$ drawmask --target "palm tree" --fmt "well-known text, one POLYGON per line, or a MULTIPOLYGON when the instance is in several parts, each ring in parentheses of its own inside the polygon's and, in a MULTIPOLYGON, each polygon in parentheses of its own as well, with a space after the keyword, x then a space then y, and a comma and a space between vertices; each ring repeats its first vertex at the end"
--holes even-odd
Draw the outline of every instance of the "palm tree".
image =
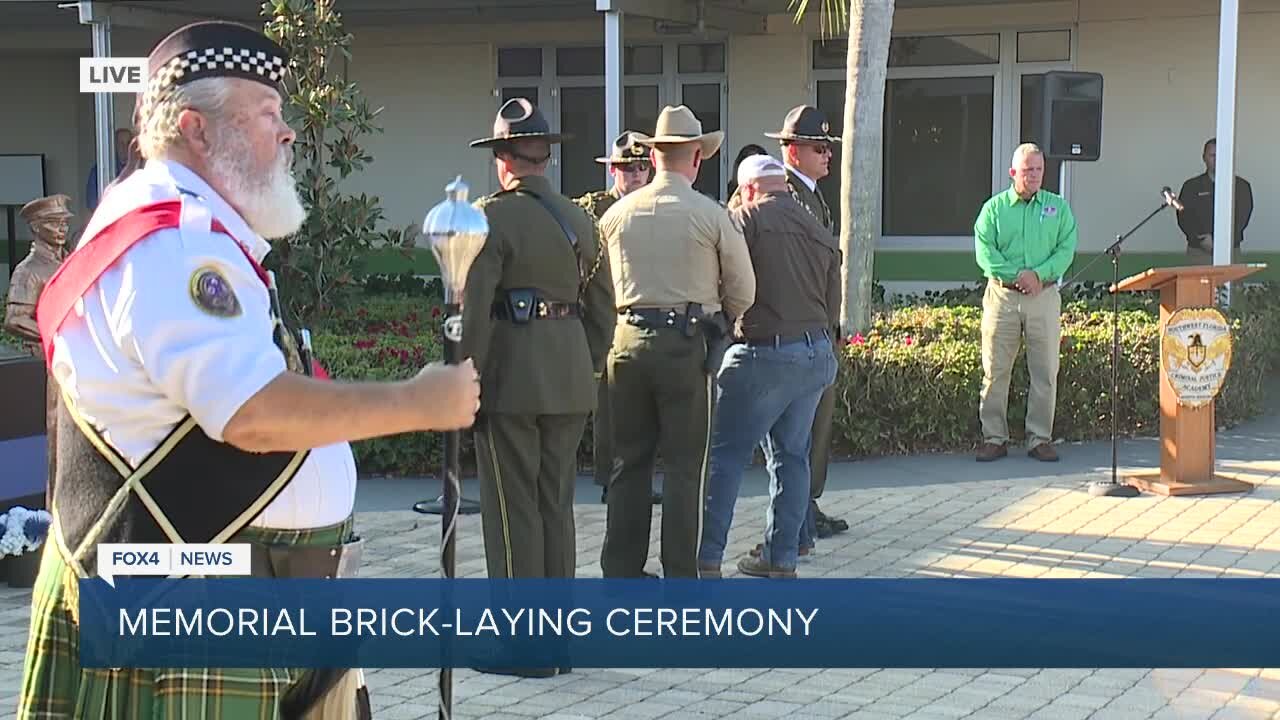
MULTIPOLYGON (((841 220, 840 244, 844 257, 844 287, 842 307, 842 324, 846 332, 864 332, 870 328, 874 248, 880 236, 884 97, 887 79, 888 58, 895 0, 821 0, 819 16, 824 37, 848 29, 848 46, 842 139, 840 216, 841 220)), ((798 24, 812 7, 810 0, 790 0, 798 24)))

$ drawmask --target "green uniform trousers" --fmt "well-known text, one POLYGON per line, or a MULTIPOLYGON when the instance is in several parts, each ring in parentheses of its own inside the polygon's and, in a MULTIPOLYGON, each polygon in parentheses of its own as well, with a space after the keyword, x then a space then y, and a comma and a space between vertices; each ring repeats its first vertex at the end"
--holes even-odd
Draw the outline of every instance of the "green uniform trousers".
POLYGON ((609 485, 606 534, 600 561, 604 577, 642 577, 648 553, 652 511, 652 479, 657 455, 661 454, 664 468, 660 557, 665 577, 697 577, 697 554, 705 493, 711 420, 711 378, 703 369, 707 347, 701 334, 691 338, 673 328, 644 328, 622 322, 618 325, 608 361, 609 390, 614 430, 615 453, 619 466, 609 485))
POLYGON ((812 430, 812 441, 810 454, 811 474, 811 499, 821 498, 826 483, 831 449, 836 390, 834 383, 824 391, 817 407, 812 430))
POLYGON ((488 574, 490 578, 546 577, 571 577, 575 576, 576 554, 573 502, 577 465, 577 449, 585 429, 587 414, 532 415, 495 413, 485 415, 475 432, 476 455, 481 486, 481 514, 488 574))
POLYGON ((598 386, 597 405, 593 415, 593 468, 595 483, 603 488, 607 488, 613 471, 614 462, 612 426, 608 384, 606 371, 598 386))

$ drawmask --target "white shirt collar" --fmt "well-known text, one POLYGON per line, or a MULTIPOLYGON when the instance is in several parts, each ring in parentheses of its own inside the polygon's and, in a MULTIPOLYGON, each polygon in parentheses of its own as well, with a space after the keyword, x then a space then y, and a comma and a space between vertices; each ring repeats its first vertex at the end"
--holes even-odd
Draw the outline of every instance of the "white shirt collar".
POLYGON ((215 217, 223 224, 231 235, 248 249, 259 263, 272 249, 271 244, 255 232, 250 227, 237 211, 233 208, 199 175, 181 163, 166 158, 153 161, 149 161, 145 169, 150 170, 153 164, 167 172, 180 192, 185 191, 195 194, 209 204, 215 217))
POLYGON ((810 191, 816 191, 816 181, 812 179, 792 166, 786 165, 787 170, 799 178, 808 187, 810 191))

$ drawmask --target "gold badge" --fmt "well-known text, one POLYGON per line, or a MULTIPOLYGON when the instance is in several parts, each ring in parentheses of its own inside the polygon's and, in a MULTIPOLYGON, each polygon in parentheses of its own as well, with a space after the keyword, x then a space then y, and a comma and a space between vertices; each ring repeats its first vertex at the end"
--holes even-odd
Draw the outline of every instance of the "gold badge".
POLYGON ((1170 315, 1161 339, 1161 360, 1166 374, 1180 405, 1195 408, 1211 403, 1221 389, 1230 366, 1232 354, 1232 338, 1229 321, 1218 310, 1211 308, 1184 308, 1170 315))
POLYGON ((211 266, 203 266, 195 271, 190 279, 189 292, 196 306, 208 314, 220 317, 235 317, 242 312, 241 306, 230 283, 217 267, 211 266))

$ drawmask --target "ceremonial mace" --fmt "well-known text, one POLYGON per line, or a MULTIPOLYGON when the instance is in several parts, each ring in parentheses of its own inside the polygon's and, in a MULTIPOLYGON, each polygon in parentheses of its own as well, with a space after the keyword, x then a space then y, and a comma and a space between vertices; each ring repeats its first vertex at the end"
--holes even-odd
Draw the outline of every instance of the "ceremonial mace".
MULTIPOLYGON (((459 364, 463 324, 462 317, 465 286, 470 267, 484 245, 489 229, 484 214, 469 204, 467 184, 458 176, 446 189, 446 199, 430 210, 425 219, 419 243, 426 241, 439 265, 444 290, 443 352, 445 364, 459 364)), ((455 532, 459 510, 460 488, 459 431, 451 430, 444 434, 443 488, 440 499, 442 522, 441 547, 441 571, 444 578, 453 578, 455 574, 455 532)), ((452 705, 452 669, 442 662, 439 678, 439 720, 450 720, 452 705)))

